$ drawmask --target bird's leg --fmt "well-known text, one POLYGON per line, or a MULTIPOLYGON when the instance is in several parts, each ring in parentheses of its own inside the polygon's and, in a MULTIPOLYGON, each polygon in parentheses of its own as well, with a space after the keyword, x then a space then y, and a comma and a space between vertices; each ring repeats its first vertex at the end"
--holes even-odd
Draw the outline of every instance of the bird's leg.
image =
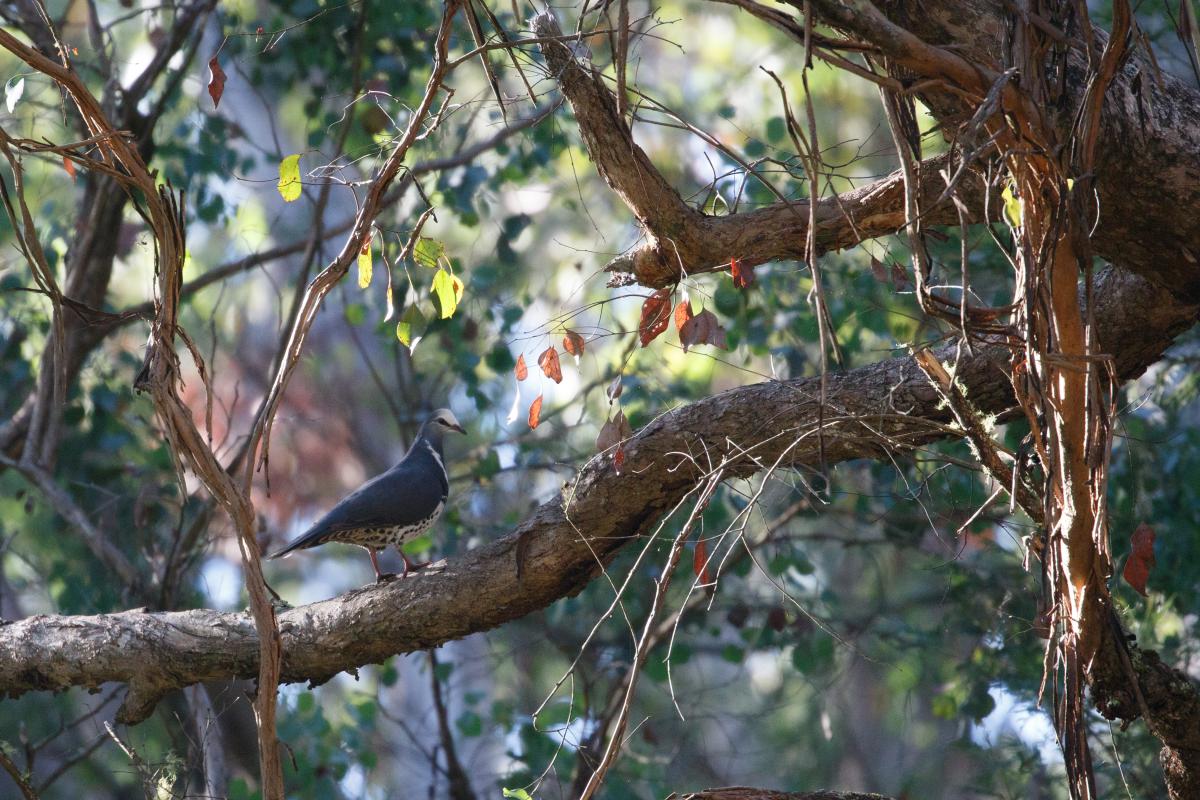
MULTIPOLYGON (((377 583, 386 582, 395 579, 396 576, 393 574, 381 572, 377 559, 377 551, 373 548, 367 548, 377 578, 377 583)), ((407 562, 406 564, 405 574, 407 574, 407 562)))
POLYGON ((432 562, 415 562, 410 560, 403 550, 399 550, 401 556, 404 564, 404 569, 402 577, 407 577, 409 571, 416 571, 428 566, 432 562))

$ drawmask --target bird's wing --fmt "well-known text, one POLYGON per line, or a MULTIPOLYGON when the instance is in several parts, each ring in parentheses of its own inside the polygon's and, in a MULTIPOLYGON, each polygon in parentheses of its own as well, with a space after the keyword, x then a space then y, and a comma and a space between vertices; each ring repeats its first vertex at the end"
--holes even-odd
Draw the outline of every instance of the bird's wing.
POLYGON ((432 475, 411 457, 370 481, 344 498, 302 535, 283 548, 269 555, 268 558, 278 558, 297 550, 313 547, 333 539, 340 532, 362 528, 402 526, 426 519, 446 498, 446 491, 440 477, 432 475))

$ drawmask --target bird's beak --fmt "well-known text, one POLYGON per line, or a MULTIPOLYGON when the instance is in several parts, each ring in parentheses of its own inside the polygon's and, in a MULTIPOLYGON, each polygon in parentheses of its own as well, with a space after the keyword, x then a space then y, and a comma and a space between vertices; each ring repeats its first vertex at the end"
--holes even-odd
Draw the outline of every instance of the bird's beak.
POLYGON ((455 424, 448 426, 450 429, 465 435, 466 433, 465 429, 460 425, 455 424))

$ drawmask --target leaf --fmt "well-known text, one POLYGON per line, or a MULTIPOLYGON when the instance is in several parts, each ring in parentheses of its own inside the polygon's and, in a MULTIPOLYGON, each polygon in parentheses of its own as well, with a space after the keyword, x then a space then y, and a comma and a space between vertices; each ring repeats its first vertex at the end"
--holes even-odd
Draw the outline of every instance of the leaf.
POLYGON ((643 303, 639 325, 639 337, 642 348, 646 346, 665 331, 670 319, 670 304, 671 290, 663 287, 647 297, 643 303))
POLYGON ((611 419, 606 421, 602 427, 596 441, 597 452, 603 452, 632 436, 632 429, 622 411, 618 410, 616 415, 611 419))
POLYGON ((214 55, 208 63, 210 71, 210 79, 207 86, 208 92, 214 104, 214 108, 219 107, 219 103, 223 94, 226 80, 226 75, 220 65, 217 57, 214 55))
POLYGON ((681 331, 685 323, 693 317, 693 313, 691 307, 690 300, 684 299, 676 305, 674 313, 674 319, 676 330, 681 331))
POLYGON ((1123 578, 1128 584, 1142 595, 1147 597, 1146 584, 1151 571, 1156 563, 1154 552, 1155 532, 1147 523, 1141 523, 1130 537, 1131 551, 1126 563, 1122 574, 1123 578))
POLYGON ((730 264, 734 287, 740 289, 745 289, 754 283, 756 279, 753 265, 744 265, 736 259, 731 259, 730 264))
POLYGON ((364 289, 368 288, 372 280, 373 269, 371 251, 371 240, 369 237, 364 243, 357 258, 358 276, 358 285, 360 289, 364 289))
POLYGON ((579 333, 567 328, 563 341, 564 350, 578 359, 584 353, 585 347, 585 341, 579 333))
POLYGON ((533 800, 530 794, 524 789, 514 789, 502 788, 503 798, 511 798, 514 800, 533 800))
POLYGON ((891 265, 891 275, 893 286, 896 291, 902 291, 906 289, 908 285, 908 279, 906 271, 898 263, 894 262, 891 265))
POLYGON ((556 383, 561 383, 562 379, 562 374, 560 362, 556 349, 551 346, 539 356, 538 363, 545 375, 556 383))
POLYGON ((300 158, 300 154, 294 154, 286 157, 280 162, 278 190, 285 202, 293 202, 301 196, 302 187, 298 163, 300 158))
POLYGON ((63 163, 64 169, 72 180, 75 181, 77 173, 75 164, 70 158, 63 156, 63 163))
POLYGON ((696 576, 700 581, 701 584, 710 584, 713 582, 708 567, 708 557, 706 541, 704 538, 699 538, 696 543, 694 552, 693 563, 693 569, 696 576))
POLYGON ((6 83, 5 88, 5 101, 8 112, 11 114, 22 97, 25 89, 25 78, 21 77, 16 80, 6 83))
POLYGON ((413 258, 417 264, 430 268, 438 268, 440 259, 445 257, 445 247, 441 242, 420 236, 413 250, 413 258))
POLYGON ((888 278, 888 273, 884 265, 879 259, 872 255, 870 259, 871 265, 871 269, 875 279, 881 283, 885 283, 888 278))
POLYGON ((540 414, 543 402, 543 395, 539 394, 537 398, 531 404, 528 415, 528 424, 531 429, 536 429, 540 422, 540 414))
POLYGON ((520 392, 518 386, 518 391, 515 393, 514 400, 506 419, 506 424, 510 425, 517 420, 520 401, 520 392))
POLYGON ((1005 186, 1001 193, 1001 197, 1004 203, 1004 213, 1009 225, 1014 228, 1020 227, 1023 219, 1023 201, 1015 195, 1013 183, 1005 186))
POLYGON ((618 475, 621 473, 625 460, 625 450, 623 445, 617 448, 614 454, 613 461, 615 471, 618 475))
POLYGON ((442 320, 450 318, 455 312, 464 292, 463 282, 440 267, 435 274, 432 287, 432 292, 439 305, 442 320))
POLYGON ((423 330, 426 322, 424 316, 415 305, 408 305, 397 324, 396 335, 400 342, 412 352, 422 338, 423 330))
POLYGON ((679 333, 680 341, 686 353, 691 346, 699 344, 709 344, 722 349, 728 349, 725 330, 711 311, 706 310, 685 322, 679 333))
POLYGON ((528 376, 528 369, 523 354, 518 357, 515 369, 515 376, 518 381, 524 381, 528 376))
POLYGON ((618 374, 606 390, 606 394, 610 402, 610 404, 621 396, 623 390, 622 375, 618 374))

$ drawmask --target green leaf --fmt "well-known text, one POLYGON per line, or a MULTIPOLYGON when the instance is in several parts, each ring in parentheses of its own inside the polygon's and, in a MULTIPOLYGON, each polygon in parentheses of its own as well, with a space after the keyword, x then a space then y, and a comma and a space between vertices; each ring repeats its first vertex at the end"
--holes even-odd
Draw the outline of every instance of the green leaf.
POLYGON ((417 264, 431 268, 438 268, 440 258, 445 257, 445 247, 441 242, 421 236, 414 247, 413 257, 417 264))
POLYGON ((515 800, 533 800, 532 796, 524 789, 516 789, 502 788, 503 798, 512 798, 515 800))
POLYGON ((425 317, 415 305, 409 305, 405 310, 400 320, 397 324, 396 335, 400 342, 411 351, 416 347, 422 337, 425 324, 425 317))
POLYGON ((780 117, 772 117, 767 121, 766 128, 766 134, 768 139, 773 142, 777 142, 783 139, 786 133, 786 127, 784 119, 780 117))
POLYGON ((1010 226, 1015 228, 1021 226, 1023 219, 1023 202, 1015 196, 1013 184, 1009 184, 1003 189, 1001 197, 1004 202, 1004 212, 1007 220, 1010 226))
POLYGON ((432 287, 432 292, 439 306, 441 319, 447 319, 453 316, 463 295, 464 287, 462 281, 445 270, 439 268, 435 274, 432 287))
POLYGON ((360 251, 357 258, 358 276, 358 285, 360 289, 365 289, 369 287, 372 279, 372 263, 371 242, 369 239, 360 251))
POLYGON ((462 713, 456 720, 456 727, 463 736, 468 738, 481 736, 483 729, 483 725, 481 717, 473 711, 467 710, 462 713))
POLYGON ((280 176, 278 184, 278 190, 283 199, 287 202, 293 202, 301 196, 302 186, 300 179, 299 164, 300 154, 293 154, 284 158, 279 169, 280 176))
POLYGON ((366 309, 361 303, 349 303, 345 308, 345 318, 349 324, 356 327, 361 325, 365 320, 366 309))

